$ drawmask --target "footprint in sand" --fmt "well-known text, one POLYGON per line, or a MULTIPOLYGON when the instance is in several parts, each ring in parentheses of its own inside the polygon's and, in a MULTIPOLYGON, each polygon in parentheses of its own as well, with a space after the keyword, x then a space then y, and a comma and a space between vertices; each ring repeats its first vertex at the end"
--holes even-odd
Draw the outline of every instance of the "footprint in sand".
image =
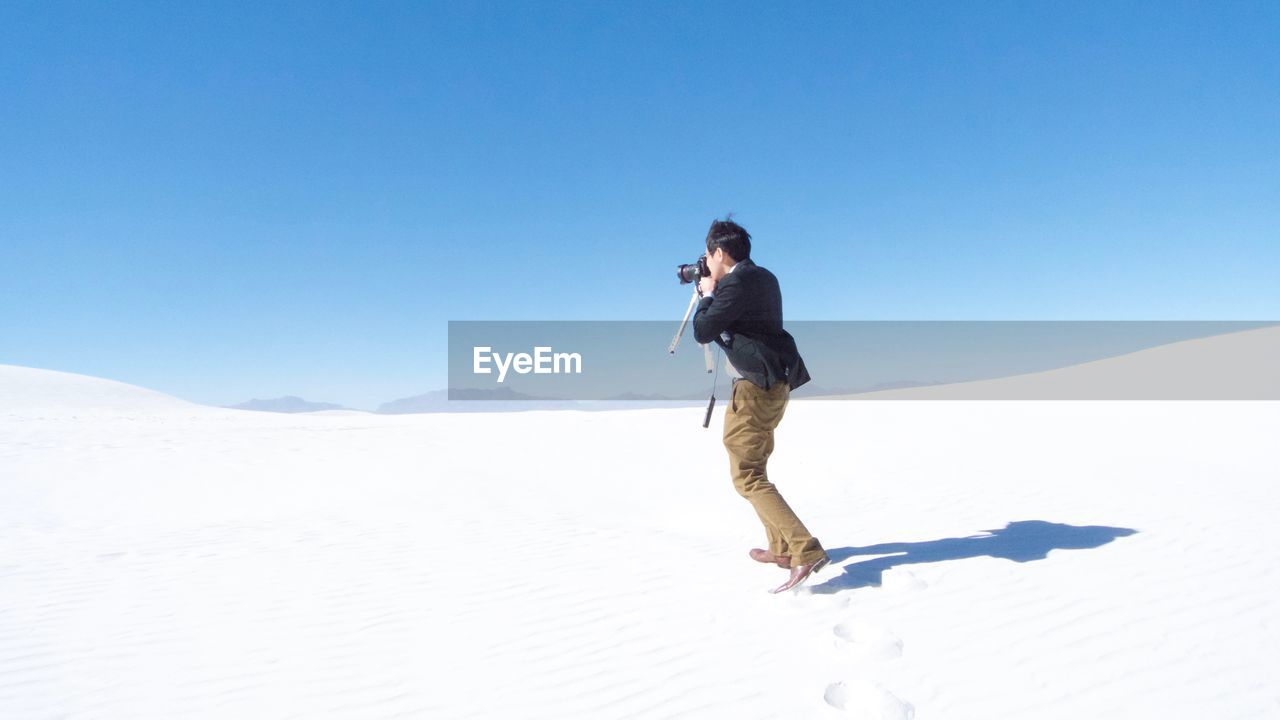
POLYGON ((878 661, 895 659, 902 656, 903 646, 902 640, 889 631, 868 623, 852 622, 835 625, 833 629, 836 647, 843 651, 860 659, 878 661))
POLYGON ((879 720, 912 720, 914 716, 914 707, 898 698, 880 686, 864 683, 851 683, 837 682, 828 686, 824 695, 825 701, 834 708, 864 718, 879 720))
POLYGON ((911 572, 906 570, 896 569, 885 573, 882 580, 882 589, 898 592, 915 592, 923 590, 929 587, 928 583, 911 572))

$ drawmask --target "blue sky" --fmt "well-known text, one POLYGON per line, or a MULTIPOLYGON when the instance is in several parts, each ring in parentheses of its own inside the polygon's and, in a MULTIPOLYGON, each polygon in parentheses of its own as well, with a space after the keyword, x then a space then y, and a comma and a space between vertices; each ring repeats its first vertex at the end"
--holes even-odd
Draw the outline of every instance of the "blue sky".
POLYGON ((10 3, 0 12, 0 362, 108 376, 214 405, 288 394, 360 407, 444 387, 448 319, 680 319, 688 296, 674 281, 674 265, 695 258, 710 219, 731 211, 755 236, 754 258, 780 275, 791 319, 1118 319, 1265 320, 1280 316, 1280 3, 448 3, 10 3))

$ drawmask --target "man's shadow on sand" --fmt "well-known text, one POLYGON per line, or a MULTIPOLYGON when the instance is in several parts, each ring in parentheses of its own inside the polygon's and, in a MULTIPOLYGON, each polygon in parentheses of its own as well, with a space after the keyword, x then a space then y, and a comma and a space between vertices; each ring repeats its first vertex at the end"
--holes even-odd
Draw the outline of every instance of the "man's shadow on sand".
POLYGON ((872 555, 889 555, 844 566, 841 576, 811 587, 811 593, 832 594, 840 591, 881 585, 884 571, 898 566, 982 557, 1002 558, 1018 562, 1027 562, 1046 558, 1051 549, 1092 549, 1137 532, 1133 529, 1102 526, 1076 526, 1037 520, 1010 522, 1005 528, 967 537, 918 542, 888 543, 862 547, 845 547, 826 551, 833 565, 855 556, 872 555))

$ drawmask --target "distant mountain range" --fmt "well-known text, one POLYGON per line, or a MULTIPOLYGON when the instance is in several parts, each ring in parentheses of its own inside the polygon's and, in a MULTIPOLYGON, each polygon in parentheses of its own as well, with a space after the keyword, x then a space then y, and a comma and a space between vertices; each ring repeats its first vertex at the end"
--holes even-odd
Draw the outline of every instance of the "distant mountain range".
POLYGON ((438 390, 385 403, 379 406, 375 412, 381 414, 399 414, 445 412, 485 412, 542 409, 545 402, 559 406, 572 405, 568 402, 551 398, 541 398, 513 391, 509 387, 490 390, 471 389, 461 390, 438 390))
MULTIPOLYGON (((706 403, 707 393, 696 393, 675 397, 658 394, 626 392, 600 400, 570 400, 529 395, 506 388, 437 390, 384 403, 372 412, 379 414, 401 414, 455 412, 501 412, 558 409, 584 410, 680 406, 706 403)), ((228 407, 234 409, 287 413, 300 413, 330 410, 352 410, 339 404, 308 401, 295 395, 270 399, 255 399, 228 407)), ((796 391, 795 398, 843 396, 848 394, 932 385, 932 382, 901 381, 890 383, 880 383, 863 389, 831 388, 809 384, 796 391)), ((727 389, 723 386, 717 390, 717 397, 727 396, 727 389)))
MULTIPOLYGON (((944 383, 900 381, 847 390, 809 383, 795 393, 796 398, 877 400, 882 399, 1077 400, 1280 400, 1280 324, 1256 329, 1191 339, 1056 369, 975 381, 944 383)), ((0 412, 25 412, 34 417, 113 416, 120 413, 196 411, 201 405, 148 389, 113 380, 60 371, 0 364, 0 412)), ((705 406, 705 394, 678 399, 632 392, 597 401, 570 401, 524 395, 505 389, 458 391, 439 390, 382 404, 375 412, 382 414, 525 411, 570 409, 580 411, 705 406)), ((241 410, 293 413, 325 412, 346 413, 365 411, 290 396, 255 400, 228 407, 241 410)), ((728 388, 721 383, 716 396, 724 403, 728 388)))
POLYGON ((284 396, 271 399, 255 399, 235 405, 225 406, 234 409, 262 411, 285 413, 300 413, 330 410, 341 410, 350 409, 341 405, 330 403, 311 402, 296 396, 284 396))

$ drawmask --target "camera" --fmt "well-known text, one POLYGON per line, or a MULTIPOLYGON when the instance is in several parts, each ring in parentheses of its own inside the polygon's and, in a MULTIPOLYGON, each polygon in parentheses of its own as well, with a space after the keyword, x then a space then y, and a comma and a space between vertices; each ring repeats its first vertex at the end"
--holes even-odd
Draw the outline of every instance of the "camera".
POLYGON ((698 258, 695 264, 682 264, 677 267, 677 274, 681 284, 688 284, 698 281, 701 277, 710 276, 710 271, 707 265, 705 256, 698 258))

